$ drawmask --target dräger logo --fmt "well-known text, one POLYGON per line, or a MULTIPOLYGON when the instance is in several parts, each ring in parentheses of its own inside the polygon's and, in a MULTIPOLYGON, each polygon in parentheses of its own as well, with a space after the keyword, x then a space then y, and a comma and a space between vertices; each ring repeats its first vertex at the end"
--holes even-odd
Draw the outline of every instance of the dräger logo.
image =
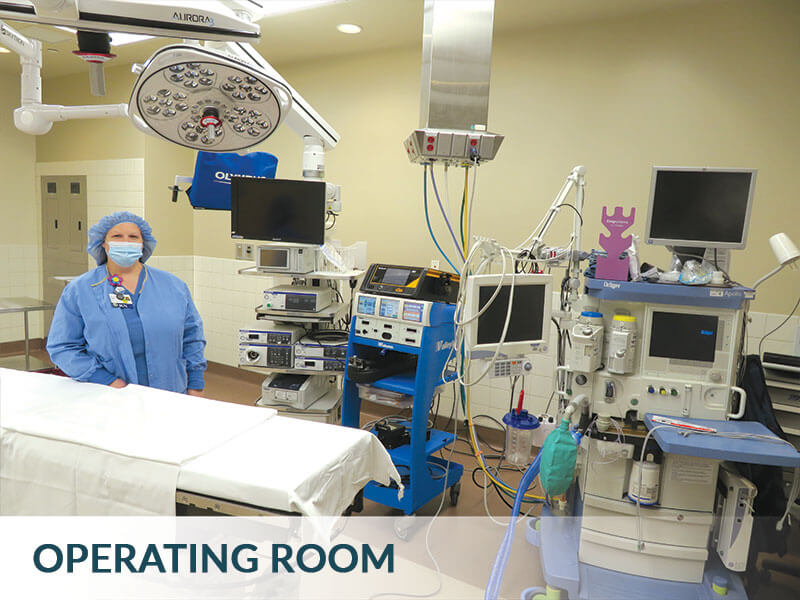
POLYGON ((267 177, 246 174, 236 173, 230 173, 221 171, 217 171, 214 175, 215 180, 220 183, 226 184, 230 184, 231 178, 235 176, 245 178, 268 179, 267 177))
POLYGON ((436 345, 436 350, 437 352, 448 349, 452 349, 454 344, 454 342, 452 341, 446 342, 439 340, 436 345))
POLYGON ((211 17, 196 13, 182 13, 176 11, 173 15, 173 20, 195 23, 206 25, 213 27, 215 24, 214 19, 211 17))
POLYGON ((617 289, 621 287, 620 284, 614 283, 608 282, 610 281, 605 281, 604 283, 604 287, 613 289, 617 289))

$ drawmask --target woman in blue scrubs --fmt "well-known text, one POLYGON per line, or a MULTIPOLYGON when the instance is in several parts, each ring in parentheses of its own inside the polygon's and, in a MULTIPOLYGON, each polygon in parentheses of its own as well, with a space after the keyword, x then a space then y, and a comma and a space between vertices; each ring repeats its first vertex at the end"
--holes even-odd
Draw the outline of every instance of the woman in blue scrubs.
POLYGON ((87 251, 95 258, 98 267, 73 280, 64 290, 56 308, 47 341, 47 349, 53 362, 73 379, 121 388, 130 383, 199 396, 203 394, 205 369, 203 325, 186 284, 172 274, 145 265, 156 244, 149 223, 131 212, 117 212, 102 219, 90 229, 87 251))

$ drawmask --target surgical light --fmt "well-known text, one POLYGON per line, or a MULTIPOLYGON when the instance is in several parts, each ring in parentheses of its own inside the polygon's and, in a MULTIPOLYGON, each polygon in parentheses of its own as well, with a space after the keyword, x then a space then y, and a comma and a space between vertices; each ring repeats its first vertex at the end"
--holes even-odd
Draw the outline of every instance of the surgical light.
POLYGON ((146 132, 153 132, 169 141, 194 149, 221 152, 236 151, 256 145, 270 136, 287 115, 292 103, 291 91, 288 87, 263 71, 210 48, 187 45, 172 45, 159 50, 145 63, 134 86, 128 108, 128 113, 136 126, 146 132))

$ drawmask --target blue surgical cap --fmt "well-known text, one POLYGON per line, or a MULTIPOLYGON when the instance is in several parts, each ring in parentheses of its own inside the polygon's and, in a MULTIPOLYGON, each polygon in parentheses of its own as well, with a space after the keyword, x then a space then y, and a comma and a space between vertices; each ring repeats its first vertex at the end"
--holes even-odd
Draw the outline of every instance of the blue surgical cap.
POLYGON ((153 236, 151 227, 143 218, 128 211, 120 211, 104 217, 89 229, 88 236, 89 240, 87 248, 87 252, 95 259, 98 265, 106 264, 107 256, 103 244, 110 229, 121 223, 134 223, 140 230, 143 241, 143 253, 140 262, 145 262, 153 253, 157 242, 153 236))

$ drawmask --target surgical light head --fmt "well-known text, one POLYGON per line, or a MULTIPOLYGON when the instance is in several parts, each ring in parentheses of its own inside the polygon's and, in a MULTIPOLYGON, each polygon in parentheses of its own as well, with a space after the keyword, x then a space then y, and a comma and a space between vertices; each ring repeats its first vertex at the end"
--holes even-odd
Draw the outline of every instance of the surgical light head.
POLYGON ((134 86, 128 108, 129 115, 138 128, 148 133, 155 133, 169 141, 197 150, 228 152, 249 148, 267 139, 285 118, 292 104, 291 92, 289 88, 257 67, 245 63, 213 49, 187 45, 172 45, 159 50, 146 62, 134 86))

